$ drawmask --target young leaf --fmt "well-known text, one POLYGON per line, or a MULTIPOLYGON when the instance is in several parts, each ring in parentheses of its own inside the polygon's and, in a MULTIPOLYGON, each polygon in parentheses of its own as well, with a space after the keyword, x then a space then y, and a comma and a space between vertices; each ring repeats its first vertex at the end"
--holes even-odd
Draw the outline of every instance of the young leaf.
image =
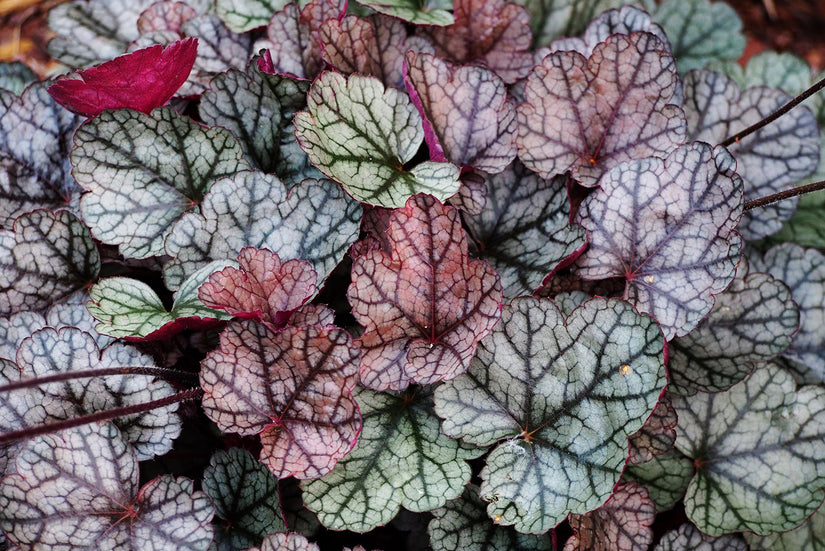
POLYGON ((273 14, 281 10, 288 4, 290 0, 215 0, 215 11, 231 31, 238 33, 246 32, 258 27, 262 27, 268 24, 273 14))
POLYGON ((515 108, 503 81, 492 72, 478 66, 458 66, 426 53, 408 52, 406 56, 409 90, 414 103, 421 113, 431 158, 442 161, 447 160, 463 167, 470 167, 490 173, 498 173, 505 169, 517 155, 515 142, 517 127, 515 108))
POLYGON ((400 507, 415 512, 432 510, 459 496, 470 479, 471 470, 466 461, 479 455, 477 451, 445 436, 439 429, 438 419, 432 412, 428 394, 420 389, 403 394, 377 393, 359 387, 355 393, 363 418, 363 428, 357 444, 350 454, 340 462, 332 472, 320 479, 302 482, 306 507, 317 513, 322 524, 331 529, 365 532, 387 523, 398 513, 400 507))
POLYGON ((359 3, 376 11, 417 25, 438 26, 446 26, 454 23, 454 19, 450 11, 453 7, 451 0, 359 0, 359 3))
POLYGON ((0 314, 10 314, 17 311, 42 309, 58 301, 94 280, 100 268, 100 258, 98 250, 87 227, 68 211, 62 210, 55 213, 47 210, 37 210, 17 217, 11 230, 0 229, 0 314))
POLYGON ((483 551, 487 550, 508 551, 552 551, 552 541, 548 535, 538 536, 530 534, 520 534, 511 527, 504 527, 494 524, 485 512, 486 504, 478 496, 478 487, 469 483, 460 498, 448 502, 442 507, 433 511, 433 518, 427 526, 433 551, 483 551))
POLYGON ((30 441, 18 455, 15 473, 0 480, 0 524, 13 544, 29 549, 88 548, 115 549, 179 549, 189 551, 207 551, 212 538, 211 519, 215 510, 204 492, 194 491, 191 480, 166 475, 152 480, 138 490, 138 463, 133 451, 111 423, 80 426, 55 435, 41 436, 30 441))
POLYGON ((187 328, 195 329, 213 327, 217 320, 228 320, 231 316, 207 306, 198 297, 199 286, 213 273, 229 264, 225 261, 213 261, 195 272, 184 282, 176 293, 171 309, 167 311, 161 300, 153 289, 141 281, 124 277, 103 278, 90 289, 90 300, 86 307, 99 323, 94 327, 99 333, 129 340, 163 340, 187 328))
POLYGON ((571 515, 569 521, 574 534, 565 544, 564 551, 647 551, 653 539, 652 525, 655 517, 655 507, 644 487, 636 483, 622 483, 617 486, 613 494, 602 507, 583 515, 571 515))
POLYGON ((586 513, 607 501, 617 483, 628 456, 627 437, 639 429, 652 412, 665 384, 662 336, 654 320, 635 311, 626 301, 593 299, 566 318, 551 301, 526 297, 514 299, 502 314, 502 321, 482 343, 467 373, 435 389, 435 408, 446 434, 476 446, 489 446, 500 442, 487 457, 482 476, 481 498, 490 502, 486 511, 497 523, 509 525, 524 533, 542 533, 559 524, 570 513, 586 513))
POLYGON ((259 434, 263 448, 260 458, 277 478, 292 476, 300 479, 317 478, 329 472, 339 460, 351 450, 359 434, 361 423, 357 405, 351 395, 357 380, 358 352, 347 333, 337 328, 323 329, 316 327, 288 327, 277 334, 254 322, 232 322, 222 333, 220 348, 209 353, 201 365, 200 380, 204 391, 203 406, 206 413, 224 431, 247 435, 259 434))
POLYGON ((425 384, 451 379, 466 370, 480 340, 488 334, 499 319, 502 294, 499 277, 485 260, 469 260, 467 240, 456 209, 442 205, 431 196, 418 195, 411 198, 404 209, 399 209, 390 214, 390 226, 387 234, 392 248, 391 252, 374 249, 353 260, 352 281, 348 294, 353 316, 367 329, 357 342, 362 351, 360 379, 365 386, 378 390, 402 390, 412 383, 425 384))
POLYGON ((139 50, 58 80, 48 88, 48 93, 59 103, 71 111, 86 117, 93 117, 108 109, 130 108, 148 114, 153 109, 167 103, 187 79, 196 58, 198 41, 195 37, 172 43, 165 48, 159 45, 139 50))
POLYGON ((584 279, 626 278, 624 296, 640 310, 657 318, 667 340, 688 334, 713 307, 713 296, 724 290, 733 279, 743 240, 734 230, 742 212, 742 180, 732 171, 733 159, 721 148, 713 150, 706 144, 695 142, 678 148, 664 160, 652 157, 624 163, 607 173, 599 182, 600 189, 586 198, 581 204, 577 220, 589 233, 590 247, 577 261, 577 273, 584 279))
POLYGON ((629 463, 636 464, 648 462, 656 456, 666 453, 673 448, 676 437, 675 427, 678 421, 677 415, 668 393, 664 393, 660 399, 653 412, 639 431, 629 437, 630 449, 629 463))
POLYGON ((172 223, 198 204, 215 180, 248 168, 241 147, 229 132, 221 128, 206 129, 190 119, 182 116, 169 107, 155 109, 150 115, 130 110, 105 111, 79 128, 75 135, 75 145, 70 156, 77 182, 88 192, 81 198, 81 211, 85 222, 91 226, 95 237, 108 244, 119 245, 120 254, 134 259, 163 254, 163 243, 172 223))
POLYGON ((692 394, 697 391, 708 392, 722 391, 739 382, 760 363, 773 358, 786 350, 799 326, 799 312, 786 285, 768 274, 755 272, 749 274, 747 262, 743 260, 736 277, 726 291, 716 297, 715 306, 693 331, 669 342, 669 357, 670 391, 682 394, 692 394))
POLYGON ((465 215, 464 220, 477 255, 489 261, 501 277, 505 297, 512 298, 519 295, 532 293, 541 286, 543 280, 557 268, 561 262, 579 253, 585 246, 585 230, 569 223, 570 211, 566 187, 567 178, 562 176, 547 180, 526 169, 522 163, 516 161, 502 173, 485 177, 486 201, 480 214, 473 216, 465 215))
POLYGON ((298 142, 318 169, 340 183, 351 196, 358 200, 372 205, 388 207, 402 207, 408 198, 418 193, 430 193, 443 202, 458 190, 459 169, 452 164, 426 161, 408 170, 403 165, 413 159, 424 137, 420 116, 407 95, 393 88, 386 89, 378 78, 353 75, 348 78, 333 72, 325 72, 313 84, 308 95, 308 110, 297 113, 294 120, 298 142))
POLYGON ((348 200, 339 186, 326 179, 307 179, 290 188, 275 176, 256 172, 242 171, 215 183, 203 200, 200 214, 192 213, 185 215, 174 226, 165 243, 167 254, 175 258, 164 266, 165 281, 169 288, 176 289, 195 271, 213 259, 234 259, 243 247, 249 246, 269 249, 284 258, 293 258, 311 261, 321 285, 344 256, 351 243, 357 238, 361 209, 356 202, 348 200))
POLYGON ((204 470, 203 489, 211 499, 215 506, 220 528, 215 532, 216 540, 213 544, 219 549, 245 549, 260 543, 267 534, 286 530, 282 519, 279 498, 278 481, 261 462, 257 461, 248 451, 237 448, 232 448, 227 451, 218 451, 212 456, 209 466, 204 470))
MULTIPOLYGON (((800 550, 821 551, 825 548, 825 508, 821 507, 815 513, 796 529, 786 532, 765 536, 761 536, 751 533, 745 533, 744 536, 750 547, 750 551, 796 551, 800 550)), ((746 551, 746 547, 741 545, 742 551, 746 551)))
POLYGON ((595 48, 588 59, 574 51, 556 52, 546 57, 529 75, 525 89, 525 102, 518 106, 519 135, 517 141, 520 158, 528 168, 547 178, 569 170, 582 185, 593 188, 602 174, 622 162, 648 156, 665 156, 684 140, 685 126, 684 114, 680 108, 671 104, 678 82, 674 60, 663 42, 653 35, 642 32, 629 35, 613 35, 595 48))
MULTIPOLYGON (((688 522, 676 529, 665 533, 654 551, 748 551, 748 546, 738 537, 734 535, 727 535, 716 538, 702 534, 692 523, 688 522)), ((792 547, 797 551, 805 547, 792 547)), ((771 547, 771 551, 779 551, 779 549, 771 547)), ((757 551, 758 548, 752 548, 753 551, 757 551)))
POLYGON ((628 464, 623 474, 622 480, 626 482, 632 481, 639 482, 647 488, 650 497, 654 502, 658 512, 670 510, 681 500, 694 474, 693 461, 672 448, 671 450, 661 455, 655 456, 647 462, 639 464, 628 464))
POLYGON ((674 395, 673 402, 679 417, 676 448, 695 461, 696 471, 685 496, 685 512, 703 533, 716 536, 729 532, 745 530, 764 535, 794 528, 815 511, 823 501, 825 477, 822 466, 825 461, 825 389, 814 385, 797 387, 790 374, 770 365, 765 365, 728 391, 712 394, 701 393, 689 398, 674 395))
POLYGON ((28 66, 23 63, 18 61, 12 62, 4 62, 0 63, 0 88, 4 89, 16 95, 20 95, 28 85, 39 80, 37 76, 28 66))
MULTIPOLYGON (((779 119, 730 146, 729 151, 737 160, 737 171, 745 182, 745 201, 751 200, 787 189, 813 173, 818 165, 820 132, 814 115, 808 109, 794 109, 779 119)), ((788 102, 790 98, 780 91, 760 86, 741 91, 733 80, 721 74, 705 71, 692 71, 684 77, 685 107, 688 124, 688 135, 693 139, 718 144, 728 137, 760 120, 788 102)), ((773 204, 743 216, 739 231, 746 240, 756 240, 778 231, 784 221, 790 218, 795 209, 796 199, 773 204)))

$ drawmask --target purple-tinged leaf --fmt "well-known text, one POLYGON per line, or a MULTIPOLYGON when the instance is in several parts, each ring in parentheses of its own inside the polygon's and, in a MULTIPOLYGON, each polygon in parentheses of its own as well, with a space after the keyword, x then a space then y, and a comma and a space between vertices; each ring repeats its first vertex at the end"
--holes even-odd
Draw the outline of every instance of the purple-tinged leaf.
POLYGON ((662 336, 654 320, 637 312, 630 304, 619 300, 592 299, 566 318, 551 301, 526 297, 516 299, 502 312, 502 319, 488 338, 481 342, 468 372, 435 389, 435 411, 442 419, 443 433, 475 446, 495 446, 488 456, 481 477, 481 499, 490 502, 486 511, 497 524, 512 525, 520 532, 541 534, 560 523, 570 513, 582 514, 600 506, 610 497, 628 458, 628 436, 639 429, 652 412, 666 383, 662 336))
POLYGON ((672 448, 664 454, 656 456, 644 463, 638 464, 628 464, 623 474, 622 480, 628 482, 633 481, 638 482, 647 488, 650 498, 655 502, 658 513, 672 509, 682 498, 694 473, 693 461, 672 448))
POLYGON ((363 415, 363 429, 355 447, 329 474, 320 479, 302 482, 306 507, 317 513, 322 524, 331 529, 365 532, 386 524, 397 515, 401 506, 412 512, 430 511, 459 496, 471 477, 471 470, 467 461, 480 456, 480 451, 445 436, 439 428, 438 419, 432 411, 430 394, 421 388, 412 389, 403 394, 381 393, 358 387, 355 394, 363 415))
POLYGON ((204 492, 194 491, 191 480, 167 475, 154 479, 138 490, 138 462, 127 441, 122 438, 114 424, 88 424, 59 434, 39 437, 29 442, 17 457, 16 472, 0 480, 0 524, 13 544, 29 549, 111 549, 144 550, 177 549, 185 551, 207 551, 214 532, 210 523, 215 510, 204 492))
POLYGON ((455 20, 450 11, 453 7, 453 2, 449 0, 359 0, 359 3, 378 12, 416 25, 427 26, 442 26, 451 25, 455 20))
POLYGON ((41 313, 30 311, 23 311, 14 314, 7 318, 0 318, 0 358, 12 360, 16 357, 17 350, 22 341, 36 331, 48 326, 45 318, 41 313))
POLYGON ((462 64, 479 63, 494 72, 509 85, 526 76, 534 64, 534 55, 529 50, 532 36, 529 25, 529 15, 526 9, 521 6, 501 0, 454 0, 454 10, 455 24, 442 27, 426 27, 419 30, 419 34, 426 37, 434 44, 437 55, 462 64))
MULTIPOLYGON (((665 533, 654 551, 748 551, 748 545, 736 535, 727 535, 716 538, 703 534, 691 522, 687 522, 676 529, 665 533)), ((799 551, 805 547, 790 547, 787 551, 799 551)), ((775 547, 769 547, 770 551, 780 551, 775 547)), ((759 549, 751 547, 752 551, 756 551, 759 549)))
POLYGON ((74 176, 87 193, 81 198, 81 212, 96 238, 108 244, 118 245, 122 255, 136 259, 163 254, 163 243, 173 223, 199 203, 215 180, 248 168, 239 142, 224 128, 204 128, 190 119, 182 116, 169 107, 155 109, 150 115, 130 110, 106 111, 81 126, 75 134, 75 145, 71 154, 74 176))
MULTIPOLYGON (((750 547, 750 551, 797 551, 801 550, 812 551, 822 551, 825 547, 825 508, 821 507, 798 528, 785 532, 762 537, 752 533, 745 533, 744 537, 750 547)), ((747 551, 748 547, 741 543, 739 549, 734 548, 734 551, 747 551)), ((719 551, 729 549, 720 546, 719 551)), ((731 538, 734 536, 723 536, 723 538, 731 538)), ((697 548, 692 546, 691 551, 697 548)))
POLYGON ((629 35, 613 35, 595 47, 589 59, 574 51, 555 52, 544 58, 541 64, 534 68, 527 80, 525 91, 526 102, 518 106, 519 135, 517 141, 520 159, 532 170, 547 178, 569 170, 583 186, 593 187, 601 175, 622 162, 649 156, 665 156, 684 141, 685 127, 684 114, 680 108, 670 104, 677 89, 678 78, 674 60, 664 43, 652 34, 642 32, 629 35))
POLYGON ((288 4, 290 0, 215 0, 215 11, 231 31, 238 33, 246 32, 256 28, 266 26, 274 14, 282 9, 288 4))
POLYGON ((292 476, 301 479, 315 478, 325 475, 351 450, 361 429, 360 413, 351 393, 357 383, 358 351, 347 333, 337 328, 323 329, 316 327, 288 327, 275 334, 262 325, 245 321, 230 323, 220 336, 220 348, 210 352, 201 364, 200 379, 204 391, 203 406, 206 413, 223 431, 247 435, 259 434, 263 448, 260 458, 277 478, 292 476))
POLYGON ((520 295, 533 293, 560 263, 581 251, 585 245, 585 230, 569 223, 570 213, 566 187, 566 176, 545 180, 517 161, 500 174, 485 178, 486 204, 478 216, 464 216, 475 254, 488 260, 501 277, 505 297, 510 298, 520 295))
POLYGON ((280 497, 277 479, 268 470, 265 465, 255 459, 248 451, 237 448, 232 448, 226 451, 218 451, 211 458, 209 466, 204 470, 202 488, 210 497, 216 508, 216 515, 220 520, 215 522, 221 527, 215 532, 216 539, 213 545, 220 549, 246 549, 259 543, 268 534, 285 530, 285 526, 281 514, 280 497))
POLYGON ((502 297, 500 278, 485 260, 469 260, 467 238, 455 209, 441 204, 431 196, 419 195, 410 199, 404 209, 398 209, 391 214, 388 236, 393 251, 372 250, 353 260, 352 281, 348 294, 354 318, 366 329, 357 342, 362 351, 360 378, 362 384, 376 390, 402 390, 412 383, 428 384, 453 378, 466 370, 480 340, 488 334, 499 319, 502 297))
POLYGON ((405 56, 412 100, 421 113, 424 124, 432 131, 425 134, 432 158, 436 160, 447 160, 463 167, 470 167, 490 173, 502 172, 515 158, 517 124, 515 108, 503 81, 489 70, 475 66, 461 66, 450 63, 429 54, 410 52, 405 56))
POLYGON ((574 534, 565 544, 564 551, 647 551, 653 539, 653 531, 651 527, 656 513, 654 504, 649 498, 647 490, 638 483, 619 483, 612 495, 602 507, 583 515, 571 514, 569 521, 574 534))
POLYGON ((267 536, 263 541, 260 548, 256 547, 251 548, 247 551, 320 551, 320 547, 317 544, 309 542, 305 536, 299 533, 289 533, 279 532, 267 536))
POLYGON ((138 31, 141 35, 159 31, 165 31, 180 32, 181 25, 187 21, 197 16, 200 12, 186 2, 171 0, 161 0, 154 3, 141 13, 136 23, 138 31))
POLYGON ((211 13, 204 13, 185 22, 181 25, 181 35, 186 36, 195 36, 199 38, 199 51, 193 68, 193 72, 188 82, 189 88, 185 88, 180 93, 195 94, 201 92, 212 78, 218 74, 232 68, 242 70, 246 67, 253 54, 252 40, 250 34, 238 34, 231 31, 223 24, 217 16, 211 13))
POLYGON ((691 331, 712 308, 715 295, 723 291, 733 280, 743 242, 735 230, 742 213, 742 181, 732 170, 733 160, 722 147, 713 150, 707 144, 696 142, 678 148, 664 160, 654 157, 622 163, 599 179, 600 189, 587 197, 581 204, 576 220, 589 232, 590 247, 576 262, 578 276, 589 280, 625 278, 624 298, 632 302, 640 311, 652 315, 661 325, 666 339, 684 335, 691 331))
POLYGON ((460 176, 461 185, 458 192, 454 196, 449 199, 449 203, 463 212, 473 216, 481 214, 486 204, 487 187, 486 183, 486 179, 482 173, 473 171, 468 171, 460 176))
POLYGON ((478 497, 478 487, 468 483, 461 498, 447 502, 442 508, 432 511, 433 517, 428 526, 428 531, 433 551, 484 551, 494 549, 504 551, 549 551, 553 549, 551 537, 547 535, 538 536, 530 534, 521 534, 512 528, 496 525, 486 514, 486 503, 478 497))
POLYGON ((4 89, 11 92, 16 95, 22 94, 25 88, 29 85, 39 80, 38 76, 25 64, 18 61, 12 62, 4 62, 0 63, 0 88, 4 89))
POLYGON ((825 389, 815 385, 798 387, 789 373, 766 363, 743 381, 720 393, 699 393, 693 397, 672 396, 678 417, 676 448, 694 461, 696 471, 684 499, 686 515, 705 534, 716 536, 735 531, 752 531, 761 535, 792 529, 800 524, 820 506, 825 496, 825 468, 825 389))
POLYGON ((630 450, 629 463, 638 464, 648 462, 654 457, 666 453, 672 449, 676 438, 675 428, 678 421, 677 415, 668 393, 664 393, 660 399, 653 412, 639 431, 629 436, 630 450))
MULTIPOLYGON (((809 109, 793 109, 778 120, 743 138, 728 148, 737 161, 736 169, 744 181, 746 201, 782 191, 794 185, 814 173, 819 162, 820 148, 820 133, 817 121, 809 109)), ((718 143, 766 117, 792 99, 781 91, 759 86, 741 91, 733 80, 723 74, 706 71, 691 71, 684 78, 685 103, 684 107, 687 118, 688 134, 692 139, 718 143)), ((779 230, 783 222, 791 217, 798 201, 794 198, 761 208, 743 215, 739 231, 747 241, 758 240, 779 230)))
POLYGON ((722 391, 739 382, 758 365, 779 355, 791 345, 792 338, 799 327, 800 313, 787 286, 769 274, 756 272, 749 273, 748 263, 744 258, 738 269, 737 276, 726 291, 716 296, 714 307, 693 331, 669 343, 669 357, 670 391, 690 395, 697 391, 708 392, 722 391))
POLYGON ((97 276, 100 266, 99 252, 87 228, 74 215, 66 211, 37 210, 17 217, 11 230, 0 229, 0 313, 7 315, 18 311, 43 309, 93 281, 97 276))
POLYGON ((597 45, 605 41, 613 34, 623 34, 628 35, 635 32, 644 31, 657 36, 669 51, 669 41, 662 27, 653 21, 651 17, 647 12, 632 5, 626 5, 618 9, 613 9, 606 11, 590 22, 581 37, 567 37, 554 40, 550 45, 551 51, 568 50, 577 51, 586 57, 590 56, 597 45))
POLYGON ((273 175, 243 171, 229 178, 216 182, 203 200, 200 214, 194 213, 187 214, 176 223, 166 241, 166 252, 174 258, 163 268, 166 285, 172 289, 177 289, 188 276, 213 259, 235 259, 243 247, 267 248, 282 257, 311 261, 318 276, 318 285, 322 285, 357 237, 361 210, 357 203, 348 199, 338 185, 326 179, 307 179, 290 188, 273 175))
MULTIPOLYGON (((45 416, 42 403, 39 403, 31 393, 10 391, 0 393, 0 433, 6 433, 26 428, 38 424, 45 416)), ((0 478, 9 472, 15 458, 22 446, 22 442, 13 442, 9 444, 0 445, 0 478)), ((23 375, 15 363, 8 359, 0 358, 0 386, 20 381, 23 375)))
POLYGON ((248 247, 241 250, 238 256, 238 268, 231 266, 212 274, 207 282, 200 286, 198 296, 203 303, 211 308, 221 309, 233 316, 262 322, 273 331, 283 328, 297 310, 315 295, 317 275, 308 261, 290 260, 282 262, 278 255, 266 249, 257 249, 248 247))
POLYGON ((326 72, 312 84, 308 98, 308 110, 297 113, 294 120, 298 142, 317 168, 339 183, 356 200, 376 206, 391 207, 403 207, 408 198, 418 193, 430 193, 443 202, 459 189, 459 168, 449 163, 425 161, 410 169, 404 167, 416 154, 424 138, 420 115, 406 94, 394 88, 385 88, 381 81, 373 77, 354 75, 347 78, 338 73, 326 72))

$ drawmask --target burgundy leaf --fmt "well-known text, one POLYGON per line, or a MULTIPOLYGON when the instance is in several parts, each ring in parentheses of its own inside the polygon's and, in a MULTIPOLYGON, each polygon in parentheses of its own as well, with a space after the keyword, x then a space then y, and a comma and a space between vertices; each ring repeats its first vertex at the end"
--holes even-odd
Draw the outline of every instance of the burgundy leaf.
POLYGON ((276 477, 317 478, 327 473, 353 448, 361 428, 361 417, 352 395, 357 379, 358 351, 345 331, 336 328, 302 327, 288 327, 277 333, 252 322, 231 322, 221 335, 219 348, 209 353, 202 363, 200 378, 204 391, 203 406, 207 414, 224 431, 247 435, 259 434, 263 447, 260 458, 276 477))
POLYGON ((67 78, 59 80, 47 90, 57 102, 74 112, 91 118, 107 109, 131 108, 148 114, 154 108, 164 105, 175 93, 187 79, 197 56, 198 38, 189 38, 174 43, 164 48, 159 45, 139 50, 77 73, 80 78, 67 78))
POLYGON ((666 392, 662 397, 651 415, 639 431, 629 437, 630 447, 630 462, 636 464, 647 462, 655 456, 663 454, 672 449, 676 438, 676 427, 678 420, 676 412, 669 396, 666 392))
POLYGON ((462 228, 457 209, 443 205, 430 195, 416 195, 408 200, 405 208, 394 211, 391 215, 387 235, 393 252, 374 249, 354 259, 351 284, 348 294, 356 320, 367 328, 358 341, 363 354, 360 371, 361 383, 376 390, 402 390, 412 383, 425 384, 451 379, 466 371, 480 340, 488 334, 500 317, 502 294, 500 278, 485 260, 469 260, 467 235, 462 228))
POLYGON ((199 299, 208 306, 225 310, 234 316, 261 321, 274 330, 284 327, 293 313, 315 294, 317 277, 309 261, 291 260, 282 263, 278 255, 268 250, 246 247, 237 255, 240 268, 228 267, 211 275, 208 281, 199 287, 199 299))
POLYGON ((664 43, 652 34, 640 32, 629 35, 613 35, 595 47, 589 59, 574 51, 556 52, 544 58, 528 77, 525 90, 526 101, 518 107, 519 134, 518 141, 519 158, 530 168, 546 178, 571 170, 582 185, 593 187, 601 174, 621 162, 648 156, 664 156, 684 140, 686 122, 681 108, 671 104, 678 82, 675 61, 664 43))

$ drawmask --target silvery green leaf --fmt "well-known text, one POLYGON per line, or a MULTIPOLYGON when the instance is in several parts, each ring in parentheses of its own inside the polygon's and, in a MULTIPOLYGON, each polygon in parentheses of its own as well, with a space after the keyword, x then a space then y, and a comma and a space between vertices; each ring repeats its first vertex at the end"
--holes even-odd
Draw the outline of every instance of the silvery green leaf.
POLYGON ((273 14, 282 9, 288 4, 290 0, 215 0, 215 11, 231 31, 238 33, 242 33, 268 24, 273 14))
POLYGON ((676 450, 672 450, 664 454, 656 456, 643 464, 629 464, 623 474, 623 480, 630 481, 637 481, 646 487, 659 512, 670 510, 681 500, 694 473, 693 461, 676 450))
POLYGON ((447 26, 453 23, 454 19, 450 11, 453 7, 451 0, 359 0, 359 3, 375 10, 380 13, 395 17, 416 25, 441 26, 447 26))
POLYGON ((798 528, 786 532, 765 536, 761 536, 751 533, 745 533, 744 538, 748 542, 751 551, 796 551, 800 550, 811 551, 825 551, 825 508, 821 507, 798 528))
POLYGON ((4 62, 0 63, 0 87, 19 96, 28 85, 39 80, 36 74, 27 66, 23 62, 16 61, 14 62, 4 62))
MULTIPOLYGON (((726 535, 717 538, 703 534, 692 524, 688 522, 682 525, 677 529, 665 533, 654 551, 748 551, 748 546, 737 535, 726 535)), ((804 547, 795 547, 794 550, 800 550, 804 547)), ((775 548, 769 548, 773 551, 780 551, 775 548)), ((751 551, 757 551, 757 548, 751 548, 751 551)))

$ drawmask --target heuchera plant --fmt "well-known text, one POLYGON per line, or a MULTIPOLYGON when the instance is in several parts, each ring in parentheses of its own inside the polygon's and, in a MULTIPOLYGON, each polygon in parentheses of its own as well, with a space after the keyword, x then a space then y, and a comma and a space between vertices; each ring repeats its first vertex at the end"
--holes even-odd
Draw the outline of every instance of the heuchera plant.
POLYGON ((73 0, 50 10, 51 52, 68 74, 42 82, 20 63, 0 68, 0 549, 254 549, 611 550, 824 550, 825 528, 825 202, 819 194, 791 197, 821 186, 825 108, 809 66, 791 55, 767 52, 739 65, 745 42, 737 16, 726 4, 704 0, 515 0, 404 0, 351 3, 341 0, 73 0))

